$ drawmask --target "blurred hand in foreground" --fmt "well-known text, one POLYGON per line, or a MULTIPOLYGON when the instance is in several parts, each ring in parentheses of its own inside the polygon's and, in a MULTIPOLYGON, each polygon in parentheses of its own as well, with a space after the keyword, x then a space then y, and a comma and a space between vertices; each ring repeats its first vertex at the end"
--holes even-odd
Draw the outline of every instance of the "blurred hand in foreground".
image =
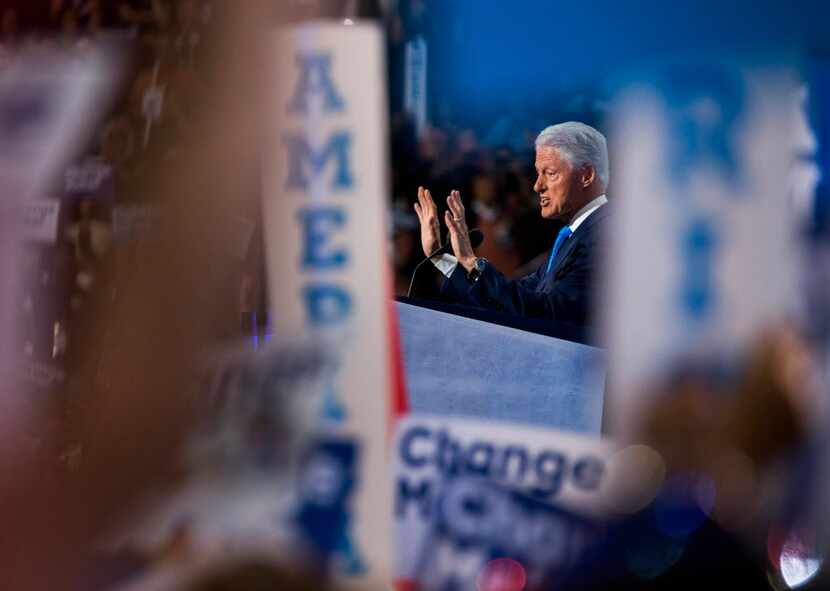
MULTIPOLYGON (((201 352, 235 333, 238 261, 225 245, 233 243, 233 225, 227 222, 242 212, 257 212, 257 166, 265 113, 263 97, 273 83, 268 74, 266 34, 275 21, 274 4, 264 0, 214 2, 216 30, 209 31, 203 46, 206 84, 186 94, 193 123, 179 143, 173 161, 156 154, 136 193, 161 212, 152 240, 139 240, 113 252, 119 267, 111 285, 101 286, 87 304, 88 336, 78 343, 61 397, 71 397, 79 410, 55 438, 81 439, 85 446, 79 473, 57 472, 49 475, 27 462, 20 441, 6 437, 0 465, 0 508, 6 541, 0 548, 0 569, 4 574, 4 588, 17 590, 84 588, 93 544, 102 532, 122 520, 134 501, 150 487, 176 482, 178 450, 199 412, 198 383, 194 360, 201 352)), ((4 400, 27 398, 7 370, 1 374, 0 392, 4 400)), ((3 318, 14 318, 13 299, 2 298, 3 318)), ((0 259, 8 259, 13 249, 4 239, 0 259)), ((6 349, 0 362, 9 363, 6 349)))

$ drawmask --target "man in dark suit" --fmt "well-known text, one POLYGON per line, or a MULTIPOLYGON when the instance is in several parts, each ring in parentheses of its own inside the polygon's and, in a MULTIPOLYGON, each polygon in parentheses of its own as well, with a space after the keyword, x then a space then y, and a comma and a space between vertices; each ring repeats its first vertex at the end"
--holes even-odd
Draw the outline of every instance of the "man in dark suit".
MULTIPOLYGON (((533 190, 539 195, 542 218, 561 220, 565 224, 557 236, 547 260, 537 271, 517 280, 510 280, 482 258, 476 257, 469 240, 464 208, 458 191, 452 191, 447 200, 449 209, 444 213, 454 255, 433 256, 432 262, 446 276, 440 291, 452 301, 525 317, 543 318, 585 326, 591 325, 591 310, 600 243, 609 214, 605 192, 609 178, 609 170, 606 139, 595 129, 580 122, 567 122, 545 128, 535 140, 537 179, 533 190)), ((436 206, 428 190, 418 187, 418 203, 414 206, 420 222, 422 247, 427 256, 440 247, 440 229, 436 206)))

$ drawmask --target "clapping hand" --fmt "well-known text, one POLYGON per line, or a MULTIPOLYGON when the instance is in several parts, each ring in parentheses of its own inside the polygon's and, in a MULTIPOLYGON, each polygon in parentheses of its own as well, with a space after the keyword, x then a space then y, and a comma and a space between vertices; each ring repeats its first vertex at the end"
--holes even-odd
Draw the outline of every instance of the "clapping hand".
POLYGON ((419 219, 421 231, 421 242, 425 257, 429 256, 441 247, 440 233, 440 226, 437 213, 437 207, 431 196, 430 191, 422 187, 418 187, 418 202, 413 206, 419 219))
POLYGON ((472 270, 474 266, 476 258, 469 236, 469 231, 466 223, 465 214, 465 210, 461 200, 459 191, 453 190, 447 198, 447 203, 450 209, 445 212, 445 222, 449 230, 450 238, 453 252, 458 261, 468 272, 472 270))

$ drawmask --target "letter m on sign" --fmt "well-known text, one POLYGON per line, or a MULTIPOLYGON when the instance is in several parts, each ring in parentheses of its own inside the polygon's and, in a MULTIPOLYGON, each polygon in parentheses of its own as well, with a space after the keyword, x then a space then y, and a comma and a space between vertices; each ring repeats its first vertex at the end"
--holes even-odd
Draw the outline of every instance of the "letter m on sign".
POLYGON ((321 174, 330 160, 334 161, 334 175, 331 186, 335 189, 345 190, 353 187, 353 178, 350 165, 351 135, 344 130, 331 135, 325 145, 317 149, 309 145, 307 139, 301 135, 293 133, 283 136, 283 142, 287 150, 288 170, 285 185, 285 190, 307 190, 311 176, 321 174))

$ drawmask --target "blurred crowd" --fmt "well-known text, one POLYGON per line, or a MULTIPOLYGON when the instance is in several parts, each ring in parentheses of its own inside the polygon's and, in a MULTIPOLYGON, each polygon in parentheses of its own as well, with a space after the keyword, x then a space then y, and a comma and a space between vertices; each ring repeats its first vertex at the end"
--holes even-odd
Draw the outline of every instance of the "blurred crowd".
POLYGON ((88 43, 102 36, 122 34, 141 40, 142 44, 153 45, 159 54, 169 58, 172 51, 182 56, 191 56, 200 39, 199 27, 211 19, 211 7, 208 0, 45 0, 31 3, 17 2, 3 9, 2 20, 2 46, 5 54, 28 46, 59 43, 74 45, 88 43))
POLYGON ((63 172, 46 197, 61 203, 55 241, 36 241, 27 246, 26 269, 38 291, 26 295, 26 312, 33 319, 26 328, 24 352, 36 364, 48 364, 58 377, 90 319, 84 317, 84 300, 104 282, 101 275, 118 272, 111 246, 133 240, 148 224, 153 215, 149 197, 142 192, 142 181, 158 159, 174 162, 177 156, 177 136, 190 125, 187 113, 178 106, 187 93, 198 92, 196 49, 211 18, 211 2, 200 0, 165 1, 161 0, 52 0, 38 12, 25 4, 3 10, 0 43, 0 68, 9 67, 15 56, 58 47, 82 60, 86 49, 98 43, 127 49, 127 65, 120 91, 104 112, 97 114, 95 128, 85 150, 63 172))

